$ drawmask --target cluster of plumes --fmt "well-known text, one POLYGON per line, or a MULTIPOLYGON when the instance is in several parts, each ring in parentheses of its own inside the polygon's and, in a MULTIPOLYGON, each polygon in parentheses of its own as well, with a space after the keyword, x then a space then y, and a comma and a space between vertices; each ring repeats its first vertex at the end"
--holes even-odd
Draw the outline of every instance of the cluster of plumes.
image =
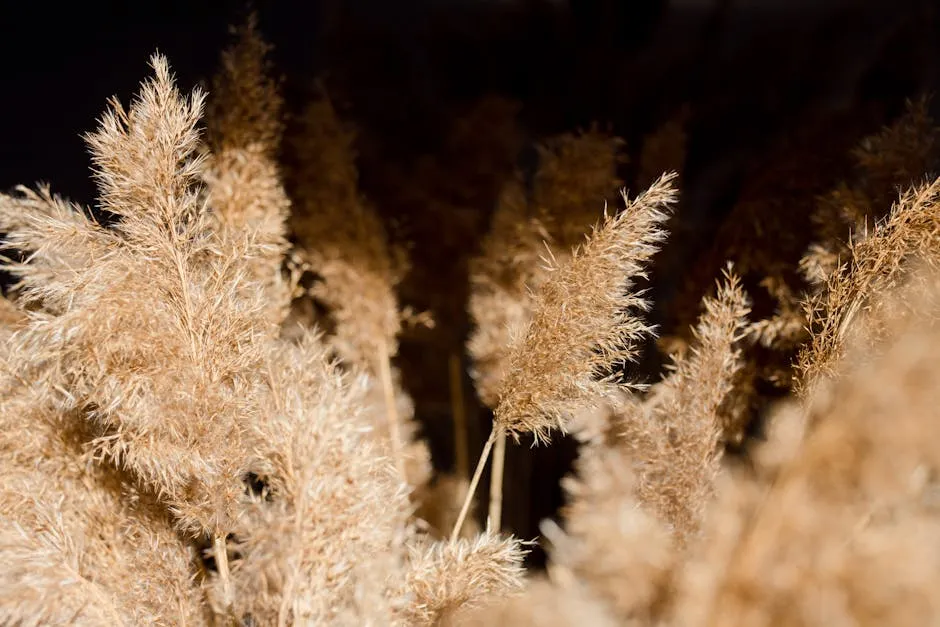
POLYGON ((457 605, 470 606, 491 594, 504 595, 520 587, 521 545, 514 539, 491 536, 438 545, 411 519, 410 489, 376 431, 370 374, 336 363, 337 345, 313 329, 280 330, 291 294, 285 228, 288 203, 275 160, 280 131, 276 90, 264 71, 265 48, 249 25, 224 59, 206 145, 199 131, 205 96, 198 90, 187 98, 178 91, 165 58, 153 57, 153 73, 128 109, 115 99, 88 140, 100 191, 95 211, 76 206, 43 189, 0 196, 0 225, 10 257, 3 265, 17 280, 3 306, 2 438, 3 508, 0 622, 12 624, 430 624, 457 605))
MULTIPOLYGON (((420 439, 412 401, 401 385, 401 374, 392 366, 407 313, 400 307, 396 290, 409 265, 404 248, 392 244, 380 216, 359 191, 354 130, 341 120, 333 104, 323 93, 319 99, 306 107, 294 148, 296 165, 292 177, 296 203, 292 216, 292 231, 297 243, 295 253, 311 281, 304 297, 296 300, 286 331, 318 323, 329 331, 325 339, 345 367, 366 374, 370 380, 370 416, 381 444, 388 447, 405 475, 418 519, 438 536, 450 530, 467 493, 467 478, 460 473, 432 476, 430 452, 426 442, 420 439)), ((464 530, 467 537, 472 537, 476 529, 471 525, 464 530)))
POLYGON ((656 331, 644 318, 650 306, 642 287, 679 199, 674 174, 649 176, 682 143, 681 118, 651 141, 641 177, 650 185, 613 210, 603 200, 617 184, 618 140, 594 132, 546 142, 530 190, 520 178, 505 188, 489 235, 469 274, 475 332, 468 344, 480 396, 494 410, 494 434, 529 434, 541 445, 556 430, 573 432, 581 446, 560 519, 542 523, 550 558, 546 574, 526 579, 521 567, 525 544, 492 528, 481 534, 455 520, 450 541, 444 541, 460 496, 468 506, 485 457, 469 486, 462 475, 428 485, 428 453, 414 438, 410 404, 393 367, 404 316, 395 291, 406 265, 358 187, 354 136, 325 97, 308 107, 291 186, 279 172, 280 99, 265 62, 266 48, 250 23, 224 57, 204 140, 199 131, 204 94, 181 95, 162 56, 129 109, 114 101, 88 139, 100 192, 95 210, 74 205, 42 188, 0 196, 0 225, 14 286, 0 305, 0 523, 0 624, 484 625, 923 625, 940 621, 938 587, 940 372, 940 181, 929 178, 937 142, 922 104, 855 154, 864 174, 819 201, 817 243, 805 256, 806 291, 797 290, 798 254, 788 266, 765 251, 735 258, 697 309, 660 379, 647 387, 627 378, 624 367, 656 331), (756 381, 754 347, 779 348, 799 351, 792 399, 773 409, 763 442, 742 459, 724 454, 743 426, 728 419, 756 381), (746 280, 762 273, 760 285, 779 305, 776 315, 756 315, 746 280), (806 301, 806 329, 794 329, 800 300, 806 301), (435 521, 429 499, 448 501, 435 521), (836 219, 852 234, 841 240, 836 219))
POLYGON ((937 476, 940 453, 935 438, 940 421, 940 368, 934 354, 940 345, 940 275, 937 268, 940 179, 904 190, 885 218, 849 248, 852 258, 831 272, 820 290, 809 296, 815 321, 800 358, 798 386, 802 393, 776 407, 767 423, 765 442, 753 448, 745 463, 735 457, 722 464, 722 403, 733 390, 758 323, 748 321, 749 302, 731 269, 713 297, 706 298, 688 350, 679 353, 664 378, 644 393, 626 392, 603 407, 579 414, 567 424, 583 442, 575 473, 565 484, 569 499, 560 524, 546 520, 542 530, 551 547, 547 577, 530 580, 524 594, 470 613, 465 624, 577 625, 588 616, 598 625, 829 625, 932 624, 940 615, 935 593, 940 556, 934 548, 940 527, 937 476))
POLYGON ((746 448, 745 440, 777 401, 802 386, 799 356, 807 342, 818 335, 809 331, 820 321, 813 318, 820 299, 828 298, 825 285, 837 268, 850 266, 855 248, 879 222, 885 220, 900 192, 920 183, 937 169, 940 145, 926 98, 908 102, 905 112, 885 128, 873 133, 864 122, 865 112, 853 116, 844 112, 805 120, 798 132, 779 140, 746 180, 737 200, 705 253, 677 264, 671 257, 656 260, 656 268, 683 278, 678 298, 668 306, 665 324, 671 334, 660 341, 667 353, 684 350, 689 342, 687 318, 719 266, 731 259, 754 300, 754 314, 744 352, 744 364, 722 409, 723 441, 735 448, 746 448))

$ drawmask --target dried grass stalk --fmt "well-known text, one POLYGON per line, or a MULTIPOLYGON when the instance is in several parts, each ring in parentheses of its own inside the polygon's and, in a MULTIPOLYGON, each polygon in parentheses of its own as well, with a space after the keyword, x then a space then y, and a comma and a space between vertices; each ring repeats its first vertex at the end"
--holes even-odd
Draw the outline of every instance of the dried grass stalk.
POLYGON ((675 175, 665 175, 646 191, 632 200, 625 198, 626 208, 616 215, 605 217, 580 249, 575 250, 569 262, 560 266, 554 259, 545 260, 551 275, 537 295, 530 324, 512 342, 506 375, 502 385, 495 414, 498 427, 511 434, 532 433, 537 440, 546 440, 552 428, 564 429, 568 417, 608 396, 615 387, 607 373, 612 365, 634 359, 636 342, 652 330, 635 315, 648 307, 647 301, 630 290, 633 277, 645 276, 644 266, 666 236, 660 228, 677 197, 671 183, 675 175))
POLYGON ((847 338, 862 312, 871 307, 871 297, 888 292, 904 283, 910 276, 910 259, 916 259, 918 263, 937 268, 940 240, 940 179, 904 191, 884 221, 875 226, 871 232, 858 234, 850 246, 851 258, 830 275, 823 290, 807 302, 807 316, 812 338, 800 353, 798 366, 801 377, 798 390, 803 397, 809 396, 814 386, 822 379, 832 374, 842 355, 847 338))

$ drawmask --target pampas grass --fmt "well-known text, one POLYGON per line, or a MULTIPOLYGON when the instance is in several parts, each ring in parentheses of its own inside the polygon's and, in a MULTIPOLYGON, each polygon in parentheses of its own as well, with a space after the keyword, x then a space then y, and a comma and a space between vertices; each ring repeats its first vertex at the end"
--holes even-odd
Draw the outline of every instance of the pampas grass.
MULTIPOLYGON (((150 76, 128 106, 113 99, 87 138, 99 194, 93 208, 70 202, 49 186, 20 187, 0 197, 3 268, 13 278, 0 302, 0 624, 27 625, 934 625, 939 620, 940 180, 935 177, 935 130, 922 101, 853 154, 858 168, 849 181, 816 201, 815 238, 802 262, 740 236, 726 253, 747 263, 731 265, 673 319, 668 363, 644 380, 633 369, 657 329, 647 319, 650 295, 641 288, 655 270, 668 225, 682 226, 675 175, 655 171, 680 164, 685 142, 684 113, 647 140, 637 176, 648 187, 608 209, 603 198, 620 185, 621 140, 595 131, 539 143, 539 166, 529 181, 520 173, 502 187, 490 229, 466 267, 471 321, 467 350, 477 395, 494 412, 491 435, 469 483, 466 458, 458 454, 457 475, 432 471, 431 449, 421 437, 404 343, 409 305, 399 292, 408 265, 379 198, 366 199, 359 181, 355 129, 324 94, 304 109, 291 170, 281 171, 282 99, 253 21, 238 29, 208 98, 200 89, 186 95, 156 54, 150 76), (570 432, 578 442, 578 458, 562 485, 566 503, 529 539, 501 533, 502 455, 494 461, 488 527, 466 524, 492 447, 524 434, 549 447, 551 435, 570 432), (796 390, 755 419, 756 381, 775 376, 781 390, 796 390), (759 369, 760 350, 798 356, 774 375, 759 369), (525 572, 523 560, 539 542, 549 555, 545 573, 525 572)), ((461 385, 464 359, 453 342, 437 358, 448 361, 459 454, 474 420, 461 385)))

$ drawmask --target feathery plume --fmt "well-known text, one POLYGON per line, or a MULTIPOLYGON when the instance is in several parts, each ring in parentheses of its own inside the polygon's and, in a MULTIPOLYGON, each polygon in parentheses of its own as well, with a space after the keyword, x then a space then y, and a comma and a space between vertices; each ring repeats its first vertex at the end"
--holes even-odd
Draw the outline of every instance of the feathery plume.
POLYGON ((850 260, 831 274, 823 290, 809 299, 806 307, 811 340, 800 352, 798 367, 801 377, 798 390, 804 398, 822 378, 831 375, 843 352, 847 337, 863 312, 871 308, 873 297, 886 293, 904 283, 910 276, 911 259, 934 268, 940 261, 936 253, 940 246, 940 179, 907 190, 893 206, 888 216, 868 234, 850 243, 850 260))
POLYGON ((551 259, 545 261, 551 274, 537 295, 530 324, 512 343, 507 370, 495 414, 498 427, 512 434, 531 431, 538 440, 545 440, 552 428, 564 429, 567 417, 609 395, 611 389, 610 378, 602 375, 612 364, 631 360, 635 355, 635 342, 651 331, 633 312, 647 309, 646 300, 630 291, 632 277, 645 276, 643 265, 657 249, 665 234, 659 227, 667 219, 669 206, 675 202, 675 192, 671 185, 674 175, 666 175, 632 201, 625 197, 626 209, 614 216, 607 216, 564 266, 551 259))
POLYGON ((696 569, 710 576, 711 584, 703 586, 700 576, 698 595, 681 605, 688 611, 681 624, 700 625, 744 624, 759 625, 796 624, 916 625, 936 622, 940 609, 935 593, 940 553, 932 540, 940 530, 935 499, 940 453, 933 436, 940 416, 940 375, 935 354, 940 341, 936 279, 931 290, 912 310, 902 306, 899 317, 885 319, 891 331, 885 350, 874 361, 845 361, 846 377, 814 388, 808 402, 807 431, 803 445, 778 463, 778 469, 757 482, 733 481, 719 503, 714 522, 729 530, 708 536, 719 540, 696 569))
POLYGON ((10 394, 10 380, 6 378, 0 409, 0 465, 4 478, 0 491, 0 561, 4 564, 0 577, 0 623, 23 625, 67 624, 152 625, 207 624, 201 594, 193 576, 194 551, 177 536, 165 511, 113 468, 92 466, 82 452, 92 437, 76 416, 62 415, 30 391, 10 394))
POLYGON ((524 554, 521 542, 512 538, 501 538, 495 534, 485 533, 473 539, 462 539, 455 543, 434 542, 426 546, 411 546, 406 586, 414 597, 404 616, 410 625, 435 625, 446 624, 458 614, 496 599, 509 597, 521 591, 523 571, 521 565, 524 554))
MULTIPOLYGON (((471 291, 468 308, 476 327, 467 343, 468 351, 475 361, 472 371, 479 397, 491 408, 496 409, 499 391, 505 375, 512 337, 531 321, 535 294, 551 273, 542 261, 545 244, 555 246, 557 260, 567 260, 571 252, 601 217, 596 209, 607 194, 620 184, 616 171, 621 140, 593 131, 576 136, 568 134, 557 136, 539 147, 539 167, 534 177, 531 194, 525 194, 520 174, 504 188, 492 222, 491 231, 484 240, 482 254, 470 262, 471 291)), ((507 435, 502 431, 497 434, 491 478, 488 524, 498 531, 501 524, 503 470, 507 435)))
POLYGON ((231 573, 236 592, 232 606, 233 617, 263 624, 287 625, 300 623, 359 624, 388 624, 404 600, 396 589, 403 560, 409 510, 406 486, 387 457, 382 456, 370 442, 369 427, 361 413, 363 386, 350 384, 326 358, 327 349, 309 333, 298 344, 285 342, 270 351, 264 369, 270 394, 267 416, 252 426, 266 467, 259 469, 266 487, 246 513, 251 524, 239 530, 235 547, 243 557, 231 573))
POLYGON ((474 363, 471 373, 475 380, 477 392, 485 404, 494 409, 498 401, 499 387, 504 377, 512 332, 521 330, 531 319, 534 295, 549 275, 542 261, 547 241, 558 260, 565 260, 602 216, 598 208, 606 197, 622 183, 616 176, 620 140, 594 131, 580 135, 559 135, 539 147, 539 167, 533 181, 531 194, 527 194, 520 174, 502 189, 489 232, 483 241, 481 254, 470 262, 471 291, 468 309, 476 328, 466 344, 474 363))
MULTIPOLYGON (((547 439, 551 428, 565 429, 566 421, 575 413, 598 404, 618 389, 607 372, 617 362, 630 361, 635 355, 635 342, 652 331, 634 313, 647 308, 646 300, 630 291, 633 277, 644 276, 644 263, 654 254, 666 234, 659 227, 668 218, 668 210, 677 197, 670 183, 676 175, 669 174, 661 177, 652 187, 631 201, 624 192, 625 210, 615 216, 606 215, 580 249, 575 249, 567 263, 559 263, 555 258, 544 260, 550 275, 534 300, 532 317, 522 333, 513 338, 495 413, 493 430, 485 445, 470 485, 471 499, 491 448, 501 434, 532 433, 537 441, 547 439)), ((469 497, 451 536, 456 539, 469 504, 469 497)))
POLYGON ((271 47, 259 36, 253 15, 237 32, 237 42, 222 53, 222 69, 215 78, 207 112, 208 141, 210 150, 203 176, 207 186, 208 200, 223 241, 236 240, 229 245, 241 248, 238 254, 253 256, 249 265, 250 278, 262 284, 269 302, 272 323, 279 324, 287 315, 292 289, 282 274, 281 265, 287 248, 286 225, 290 204, 282 183, 277 157, 283 131, 281 117, 282 101, 276 82, 268 76, 270 69, 266 57, 271 47))
POLYGON ((25 263, 8 262, 6 266, 19 281, 18 297, 24 306, 33 303, 42 308, 30 313, 28 324, 13 337, 10 365, 21 379, 44 391, 41 400, 65 412, 79 412, 100 431, 93 443, 94 454, 126 468, 170 506, 181 531, 197 536, 206 532, 224 538, 234 524, 244 492, 243 477, 251 470, 250 447, 242 440, 243 425, 257 410, 251 406, 259 336, 267 329, 262 292, 248 289, 243 258, 219 249, 204 205, 199 200, 200 159, 194 155, 199 139, 196 127, 202 108, 202 94, 197 91, 188 100, 178 93, 165 60, 157 55, 151 60, 156 76, 143 84, 139 97, 127 111, 115 100, 95 133, 89 136, 100 191, 99 204, 118 218, 112 227, 104 228, 87 215, 43 191, 20 198, 5 197, 0 204, 0 225, 8 234, 6 244, 30 255, 25 263))
POLYGON ((292 228, 306 260, 320 280, 311 288, 312 296, 328 308, 335 332, 328 340, 343 360, 370 372, 377 373, 379 353, 384 352, 393 357, 397 352, 397 337, 402 325, 395 290, 405 270, 404 260, 400 251, 391 247, 379 216, 359 193, 354 147, 355 133, 341 123, 331 102, 324 98, 309 105, 304 115, 304 131, 297 143, 302 168, 298 175, 296 208, 292 218, 292 228))
POLYGON ((748 302, 738 279, 729 269, 714 298, 704 298, 705 310, 693 332, 694 343, 688 352, 676 360, 666 378, 651 389, 643 404, 625 403, 621 419, 620 445, 630 451, 637 464, 637 499, 669 526, 681 547, 698 534, 702 515, 710 498, 722 451, 719 444, 723 426, 719 411, 742 365, 741 353, 737 345, 747 330, 748 302))
POLYGON ((397 412, 391 359, 397 354, 401 319, 395 289, 406 269, 402 252, 391 247, 379 216, 360 195, 353 143, 354 133, 342 125, 330 101, 324 98, 308 106, 305 116, 305 130, 299 148, 302 164, 296 191, 297 207, 292 219, 293 230, 302 250, 300 254, 319 279, 310 290, 310 295, 328 309, 333 331, 328 341, 342 360, 378 378, 384 394, 385 421, 393 454, 402 473, 406 472, 403 418, 397 412))
POLYGON ((668 377, 654 386, 645 400, 626 395, 597 410, 580 413, 571 426, 583 444, 576 466, 577 475, 563 481, 569 504, 565 509, 565 532, 549 521, 543 524, 543 532, 551 543, 549 574, 554 582, 579 581, 620 620, 650 625, 662 617, 672 599, 672 581, 685 546, 697 537, 702 513, 709 501, 720 454, 718 439, 721 429, 718 410, 740 365, 740 355, 735 347, 746 327, 747 302, 737 278, 729 271, 715 298, 704 300, 705 309, 693 334, 697 340, 691 349, 676 361, 668 377))

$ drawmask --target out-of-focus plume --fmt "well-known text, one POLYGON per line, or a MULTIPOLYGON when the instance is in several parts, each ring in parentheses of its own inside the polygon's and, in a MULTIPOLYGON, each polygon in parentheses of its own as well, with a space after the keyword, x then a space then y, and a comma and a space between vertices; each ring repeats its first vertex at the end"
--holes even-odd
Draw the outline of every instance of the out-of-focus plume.
POLYGON ((252 251, 251 277, 265 288, 273 324, 279 324, 287 315, 293 289, 282 273, 282 265, 287 248, 286 225, 290 204, 282 183, 280 168, 277 161, 283 129, 281 118, 282 99, 267 59, 270 46, 260 37, 253 17, 237 31, 237 41, 222 54, 222 67, 214 80, 207 115, 209 154, 204 174, 213 219, 217 221, 220 237, 226 245, 252 251))

